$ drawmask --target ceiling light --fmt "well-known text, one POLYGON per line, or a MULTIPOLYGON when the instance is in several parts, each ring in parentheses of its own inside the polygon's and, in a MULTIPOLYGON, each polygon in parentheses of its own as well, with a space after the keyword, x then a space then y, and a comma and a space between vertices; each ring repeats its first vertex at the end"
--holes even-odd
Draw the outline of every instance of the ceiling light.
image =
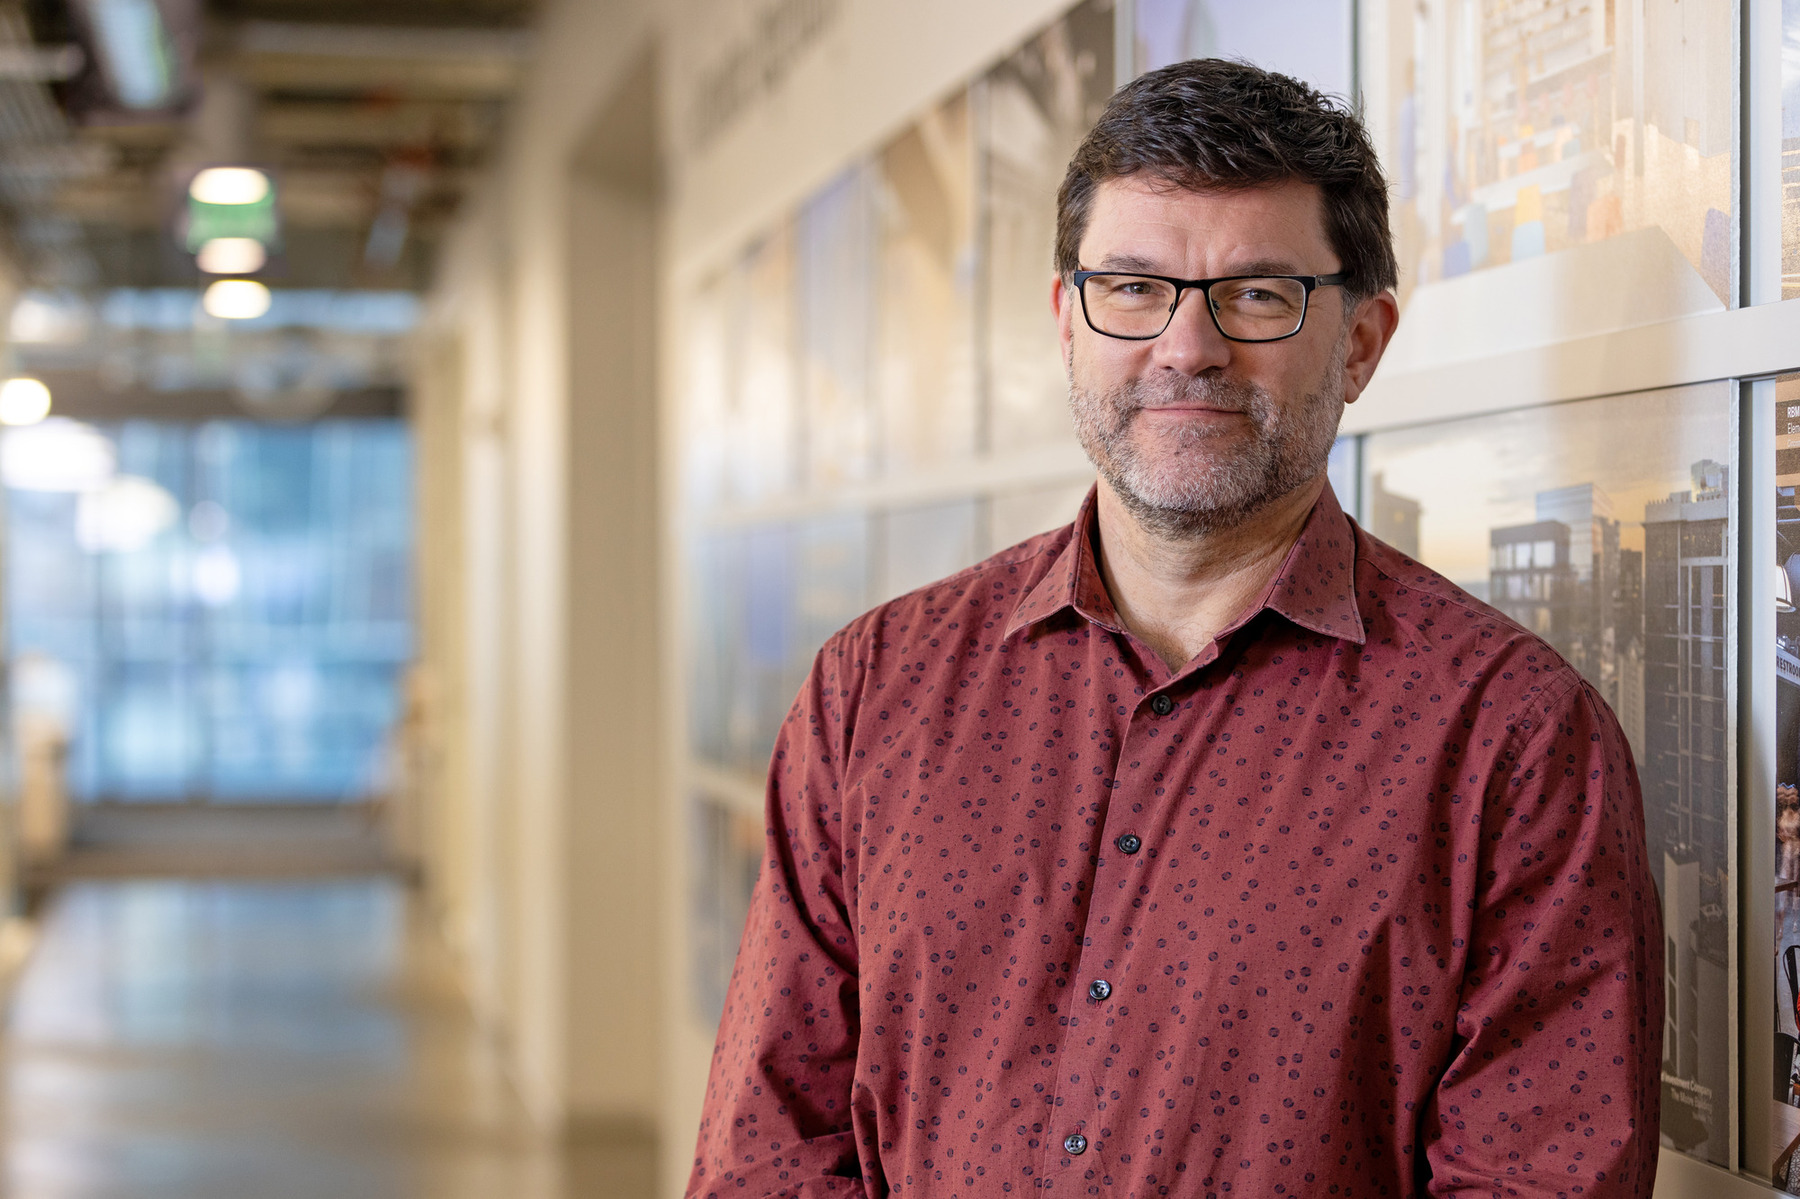
POLYGON ((196 260, 199 269, 207 274, 230 275, 254 274, 267 264, 267 252, 262 243, 250 237, 220 237, 206 242, 197 253, 196 260))
POLYGON ((192 199, 202 203, 220 205, 244 205, 260 203, 270 195, 271 185, 268 176, 258 169, 239 167, 214 167, 200 171, 190 183, 189 194, 192 199))
POLYGON ((241 278, 215 281, 205 291, 202 303, 204 311, 215 318, 231 320, 252 320, 265 315, 271 306, 272 298, 269 288, 258 282, 241 278))
POLYGON ((0 384, 0 424, 15 426, 31 425, 43 420, 49 413, 52 403, 51 393, 46 385, 38 379, 27 377, 14 377, 0 384))

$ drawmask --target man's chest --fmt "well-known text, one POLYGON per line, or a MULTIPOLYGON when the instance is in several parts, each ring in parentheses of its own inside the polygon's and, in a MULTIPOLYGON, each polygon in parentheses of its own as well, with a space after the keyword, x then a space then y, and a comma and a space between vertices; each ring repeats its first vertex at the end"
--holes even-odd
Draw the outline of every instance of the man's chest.
POLYGON ((1253 647, 1233 665, 1155 690, 1094 638, 1082 643, 1035 647, 1039 657, 1010 671, 952 675, 885 697, 890 718, 860 725, 846 780, 844 818, 855 829, 852 878, 866 1014, 938 1045, 984 1045, 997 1062, 1049 1064, 1057 1054, 1096 1054, 1083 1076, 1107 1075, 1110 1054, 1149 1045, 1161 1069, 1191 1071, 1197 1058, 1226 1075, 1249 1052, 1258 1074, 1313 1042, 1339 1050, 1360 1037, 1440 1040, 1453 1009, 1479 852, 1482 782, 1464 769, 1463 724, 1455 701, 1408 679, 1371 686, 1329 642, 1253 647))

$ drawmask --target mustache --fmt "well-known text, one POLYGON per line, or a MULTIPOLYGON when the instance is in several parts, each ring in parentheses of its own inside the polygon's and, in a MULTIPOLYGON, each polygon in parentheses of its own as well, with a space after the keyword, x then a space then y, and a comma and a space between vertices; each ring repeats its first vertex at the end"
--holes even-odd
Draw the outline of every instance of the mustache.
POLYGON ((1116 390, 1112 398, 1112 406, 1119 417, 1124 418, 1144 409, 1195 404, 1224 411, 1258 415, 1267 409, 1267 394, 1260 388, 1244 380, 1222 375, 1201 375, 1192 377, 1178 376, 1154 383, 1139 379, 1132 379, 1116 390))

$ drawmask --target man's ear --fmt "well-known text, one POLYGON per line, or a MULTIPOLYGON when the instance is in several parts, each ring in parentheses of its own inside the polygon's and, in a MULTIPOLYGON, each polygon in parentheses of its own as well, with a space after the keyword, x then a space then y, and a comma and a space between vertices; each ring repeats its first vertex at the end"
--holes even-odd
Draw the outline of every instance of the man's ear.
POLYGON ((1057 322, 1061 354, 1064 361, 1068 362, 1072 335, 1074 304, 1078 302, 1078 297, 1073 289, 1068 286, 1063 276, 1059 273, 1053 278, 1050 294, 1051 306, 1057 322))
POLYGON ((1351 318, 1351 324, 1346 337, 1346 354, 1344 362, 1344 403, 1353 403, 1367 388, 1383 355, 1395 332, 1399 318, 1398 302, 1393 292, 1385 290, 1361 301, 1351 318))

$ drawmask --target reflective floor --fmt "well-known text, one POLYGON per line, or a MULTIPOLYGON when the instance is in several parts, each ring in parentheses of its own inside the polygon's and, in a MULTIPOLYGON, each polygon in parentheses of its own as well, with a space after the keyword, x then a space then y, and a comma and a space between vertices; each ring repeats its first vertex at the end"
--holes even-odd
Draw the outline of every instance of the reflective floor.
POLYGON ((532 1144, 517 1102, 451 986, 446 956, 411 913, 402 888, 382 879, 340 879, 312 882, 93 881, 74 884, 54 900, 14 1000, 5 1049, 5 1193, 9 1199, 367 1197, 551 1199, 652 1194, 647 1151, 598 1151, 577 1159, 532 1144))

